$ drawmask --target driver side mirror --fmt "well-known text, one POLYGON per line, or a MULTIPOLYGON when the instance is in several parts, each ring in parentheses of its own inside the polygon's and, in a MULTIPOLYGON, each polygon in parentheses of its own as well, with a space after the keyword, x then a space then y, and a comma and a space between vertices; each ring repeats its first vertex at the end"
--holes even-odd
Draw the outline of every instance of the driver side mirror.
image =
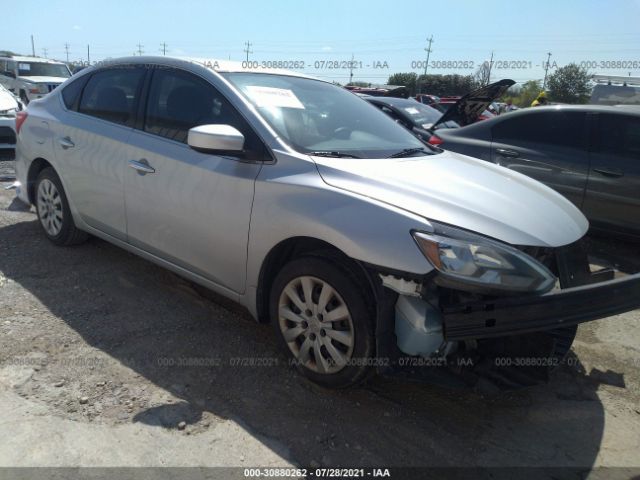
POLYGON ((231 125, 219 124, 208 124, 191 128, 188 132, 187 142, 190 147, 196 150, 206 152, 242 152, 244 147, 244 135, 231 125))

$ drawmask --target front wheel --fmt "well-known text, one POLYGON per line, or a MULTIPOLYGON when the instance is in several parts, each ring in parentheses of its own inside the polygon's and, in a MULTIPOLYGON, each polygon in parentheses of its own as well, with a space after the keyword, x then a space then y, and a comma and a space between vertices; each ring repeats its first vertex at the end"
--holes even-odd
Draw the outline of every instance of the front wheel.
POLYGON ((374 343, 372 305, 366 290, 347 268, 323 258, 310 256, 293 260, 284 266, 274 280, 270 298, 270 314, 272 323, 281 345, 295 366, 305 377, 325 387, 340 388, 351 386, 364 380, 371 371, 374 352, 374 343))

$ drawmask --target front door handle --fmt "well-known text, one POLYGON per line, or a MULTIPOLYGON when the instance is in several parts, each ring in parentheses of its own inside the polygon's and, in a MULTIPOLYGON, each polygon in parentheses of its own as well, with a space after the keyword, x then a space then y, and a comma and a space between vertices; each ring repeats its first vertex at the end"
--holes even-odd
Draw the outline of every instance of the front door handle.
POLYGON ((498 154, 504 157, 515 158, 519 157, 520 156, 519 152, 518 152, 514 150, 501 148, 497 148, 496 150, 498 154))
POLYGON ((75 147, 74 141, 73 143, 69 136, 67 136, 59 139, 59 143, 64 150, 75 147))
POLYGON ((141 175, 145 175, 151 173, 155 173, 155 168, 151 167, 146 159, 141 159, 140 161, 132 160, 129 161, 129 166, 135 170, 141 175))
POLYGON ((616 169, 610 169, 603 167, 599 168, 592 169, 596 172, 608 177, 621 177, 625 174, 621 171, 616 169))

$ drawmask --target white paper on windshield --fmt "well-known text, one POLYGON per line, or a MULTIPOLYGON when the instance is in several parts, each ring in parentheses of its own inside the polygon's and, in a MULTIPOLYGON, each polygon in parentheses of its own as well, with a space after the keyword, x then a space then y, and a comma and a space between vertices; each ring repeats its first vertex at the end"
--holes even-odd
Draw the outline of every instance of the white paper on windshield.
POLYGON ((18 65, 19 70, 28 71, 30 71, 30 64, 26 63, 19 63, 19 67, 18 65))
POLYGON ((258 107, 275 107, 284 108, 305 109, 304 105, 299 100, 295 94, 290 90, 270 87, 256 86, 247 86, 246 90, 248 94, 258 107))
POLYGON ((407 107, 409 108, 405 108, 404 110, 411 115, 416 115, 420 113, 418 109, 414 107, 407 107))

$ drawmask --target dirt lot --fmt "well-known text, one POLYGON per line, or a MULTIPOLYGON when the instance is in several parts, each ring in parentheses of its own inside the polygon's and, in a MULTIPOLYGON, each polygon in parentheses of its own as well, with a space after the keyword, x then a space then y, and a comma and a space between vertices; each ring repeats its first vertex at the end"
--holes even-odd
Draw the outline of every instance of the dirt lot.
MULTIPOLYGON (((324 391, 303 381, 287 365, 278 352, 270 329, 229 305, 212 300, 181 278, 95 238, 80 247, 56 248, 42 236, 34 213, 15 200, 13 191, 0 190, 0 432, 0 466, 170 466, 255 465, 502 466, 610 466, 627 467, 625 477, 640 473, 640 435, 640 311, 581 326, 568 363, 557 371, 549 385, 490 396, 388 379, 376 379, 363 387, 343 392, 324 391), (236 366, 237 358, 278 358, 278 365, 265 367, 236 366)), ((626 245, 617 250, 616 261, 626 268, 640 258, 635 247, 626 245)), ((596 250, 605 255, 608 243, 596 242, 596 250)))

